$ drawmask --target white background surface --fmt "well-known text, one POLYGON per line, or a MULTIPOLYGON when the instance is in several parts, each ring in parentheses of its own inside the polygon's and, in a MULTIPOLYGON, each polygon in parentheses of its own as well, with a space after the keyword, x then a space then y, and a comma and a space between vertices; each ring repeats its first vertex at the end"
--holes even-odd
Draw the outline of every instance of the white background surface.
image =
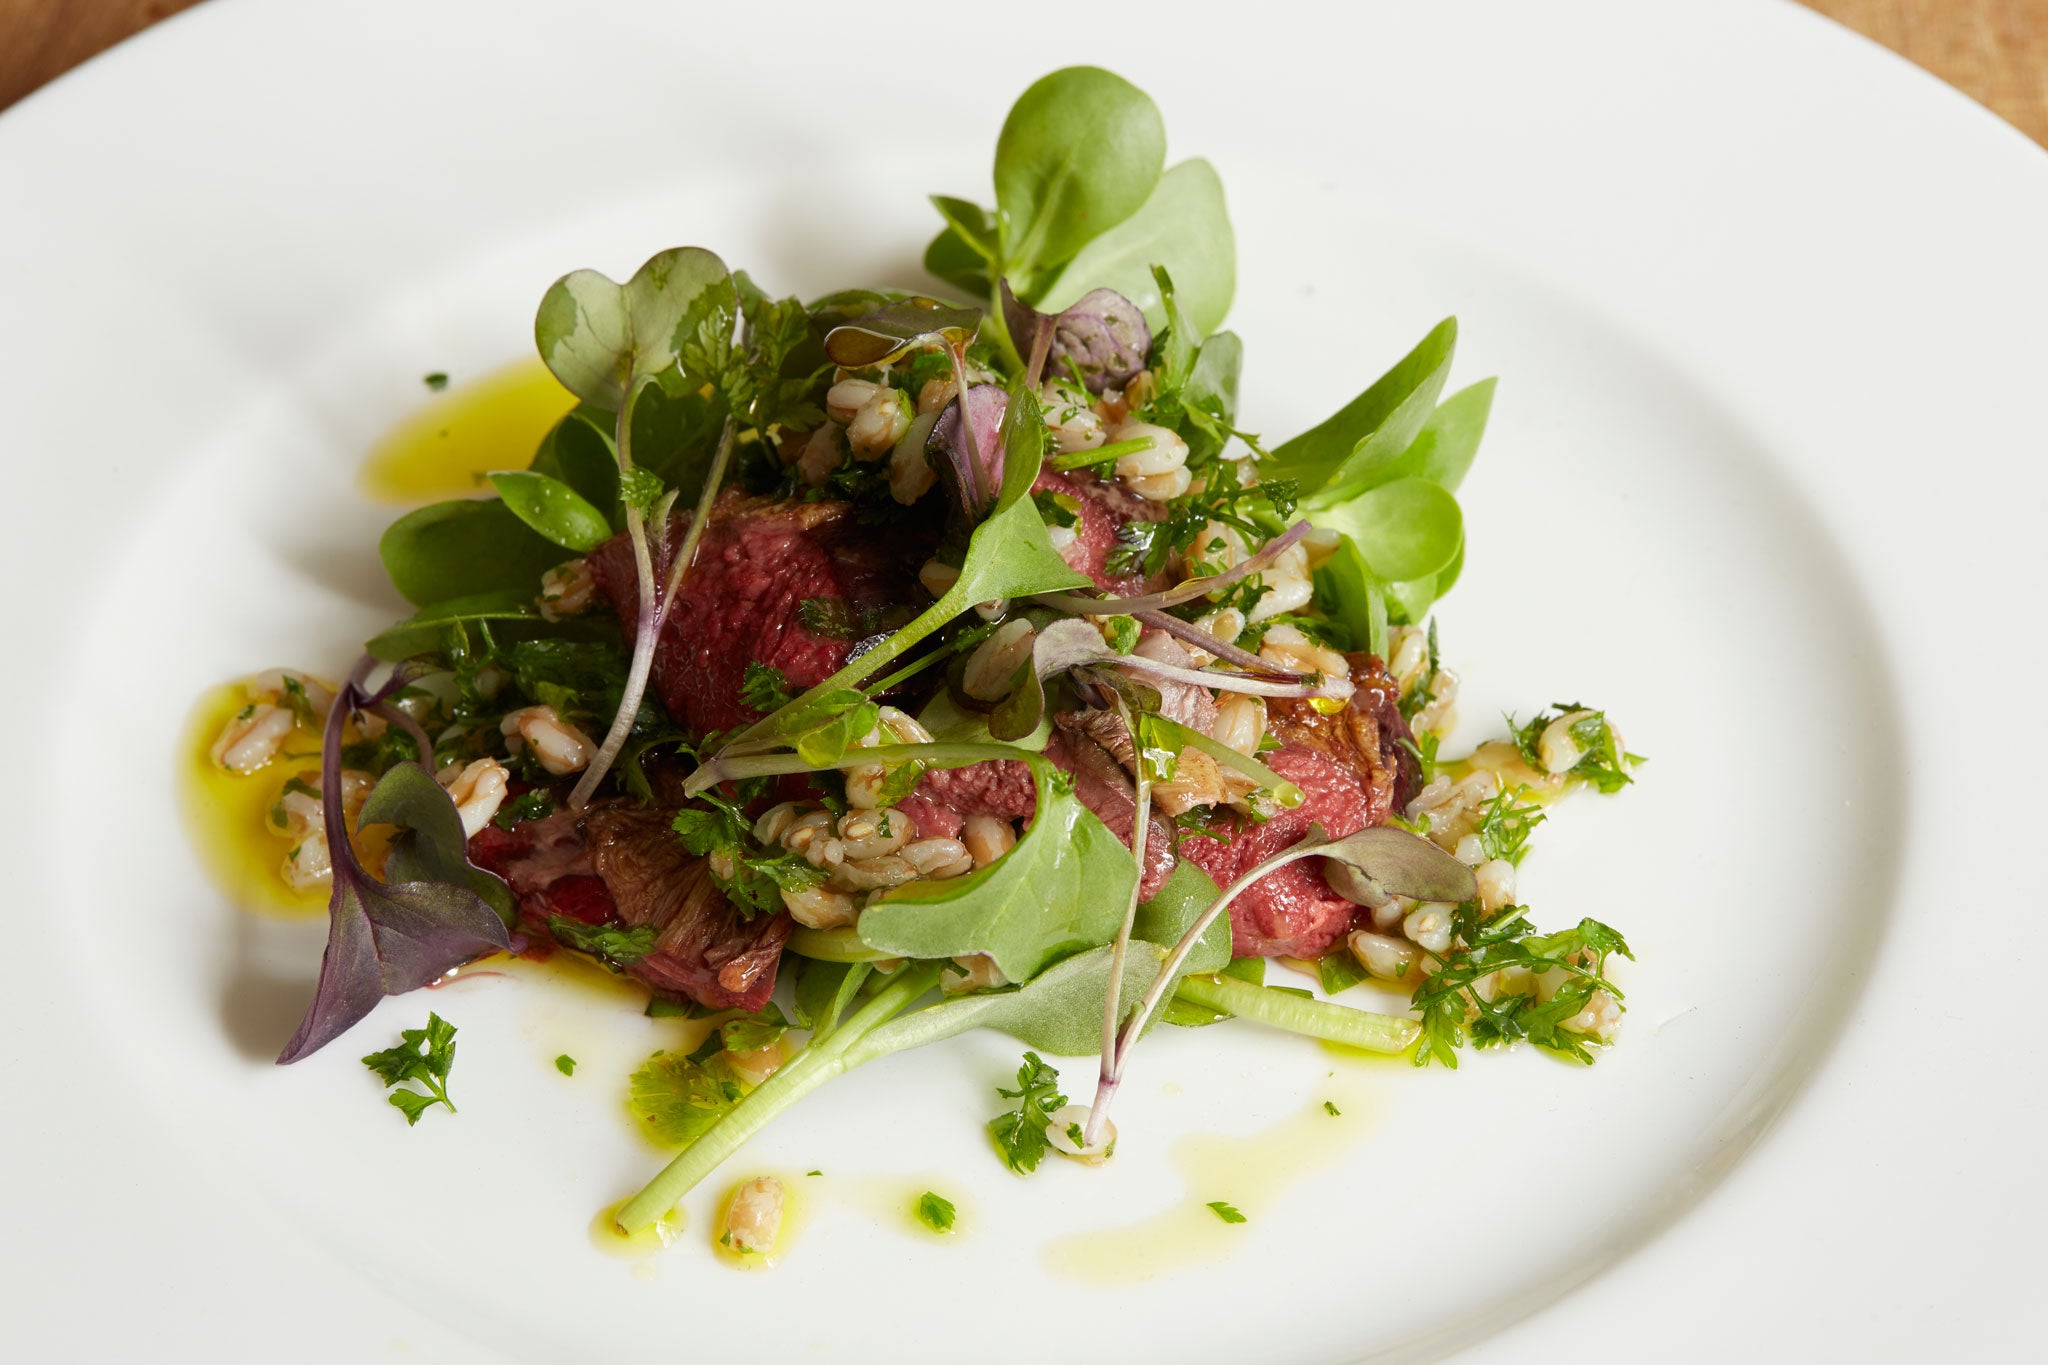
POLYGON ((215 0, 0 117, 0 390, 7 402, 10 784, 3 802, 18 951, 5 996, 0 1345, 21 1358, 637 1359, 730 1348, 859 1361, 969 1345, 982 1358, 1303 1359, 1428 1356, 1485 1337, 1474 1359, 2020 1355, 2042 1203, 2027 934, 2043 908, 2027 797, 2047 481, 2035 398, 2048 372, 2048 161, 2017 134, 1915 70, 1790 5, 1371 6, 1342 21, 1281 7, 877 20, 801 5, 765 23, 662 6, 264 6, 215 0), (1494 711, 1585 693, 1655 760, 1622 799, 1574 802, 1541 832, 1523 887, 1540 923, 1609 918, 1636 944, 1625 1045, 1584 1074, 1530 1056, 1474 1057, 1459 1074, 1345 1069, 1297 1041, 1223 1027, 1148 1043, 1112 1172, 1003 1176, 977 1135, 1015 1046, 989 1037, 883 1062, 820 1093, 741 1161, 923 1178, 961 1194, 975 1233, 943 1248, 826 1208, 773 1276, 735 1276, 687 1241, 645 1278, 589 1249, 585 1224, 659 1163, 619 1121, 621 1077, 662 1038, 652 1024, 526 980, 464 983, 431 1002, 463 1028, 457 1118, 405 1130, 354 1059, 424 1013, 421 1000, 390 1002, 343 1044, 289 1071, 267 1065, 309 991, 320 939, 236 916, 191 868, 170 796, 174 739, 192 695, 217 679, 286 660, 331 670, 395 610, 371 554, 385 512, 354 497, 354 464, 437 368, 470 375, 522 353, 540 290, 572 265, 624 273, 655 248, 697 240, 784 291, 913 279, 933 190, 987 197, 987 153, 1008 101, 1040 71, 1083 59, 1119 68, 1158 98, 1178 157, 1217 162, 1238 224, 1248 423, 1283 436, 1335 407, 1449 311, 1464 327, 1457 383, 1502 375, 1493 430, 1465 493, 1473 550, 1443 622, 1475 739, 1494 711), (1233 1259, 1113 1293, 1047 1276, 1039 1249, 1058 1234, 1138 1220, 1179 1197, 1169 1152, 1188 1133, 1260 1131, 1336 1084, 1370 1119, 1340 1165, 1259 1209, 1233 1259), (559 1050, 585 1061, 572 1085, 547 1065, 559 1050), (1017 1330, 1028 1297, 1048 1335, 1017 1330))

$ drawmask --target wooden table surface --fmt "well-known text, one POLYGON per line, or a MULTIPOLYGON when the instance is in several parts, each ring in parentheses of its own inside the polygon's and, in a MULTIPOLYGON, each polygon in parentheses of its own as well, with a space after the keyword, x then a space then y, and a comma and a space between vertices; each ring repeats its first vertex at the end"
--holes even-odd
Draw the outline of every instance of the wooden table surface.
MULTIPOLYGON (((1970 95, 2048 147, 2048 0, 1803 0, 1812 7, 1895 50, 1970 95)), ((193 4, 196 0, 0 0, 0 109, 115 42, 193 4)))

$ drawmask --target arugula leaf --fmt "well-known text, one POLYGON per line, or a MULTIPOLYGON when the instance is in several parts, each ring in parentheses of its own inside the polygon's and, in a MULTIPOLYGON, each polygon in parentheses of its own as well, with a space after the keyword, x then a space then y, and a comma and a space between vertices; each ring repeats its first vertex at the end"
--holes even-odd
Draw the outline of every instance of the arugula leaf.
POLYGON ((1038 79, 1016 100, 999 135, 995 152, 996 252, 1001 268, 992 273, 1031 279, 1040 271, 1072 258, 1094 237, 1137 213, 1159 183, 1165 157, 1166 135, 1163 119, 1151 99, 1124 79, 1097 67, 1068 67, 1038 79))
POLYGON ((1049 1147, 1046 1130, 1052 1114, 1066 1105, 1066 1097, 1059 1092, 1059 1072, 1042 1060, 1035 1052, 1027 1051, 1017 1074, 1017 1090, 998 1087, 999 1096, 1019 1101, 1015 1107, 991 1120, 988 1128, 1006 1165, 1014 1172, 1025 1176, 1035 1171, 1049 1147))
POLYGON ((387 1100, 405 1114, 409 1127, 415 1124, 426 1109, 437 1103, 456 1113, 445 1086, 454 1059, 456 1027, 431 1012, 425 1028, 402 1030, 400 1045, 361 1058, 391 1092, 387 1100), (425 1087, 424 1092, 403 1088, 406 1082, 417 1082, 425 1087))
POLYGON ((704 1066, 686 1056, 657 1051, 630 1079, 629 1108, 651 1138, 665 1145, 687 1147, 709 1130, 740 1101, 743 1092, 736 1080, 712 1075, 704 1066))
POLYGON ((933 1192, 927 1191, 920 1196, 916 1208, 916 1214, 920 1222, 936 1233, 951 1233, 955 1225, 956 1211, 954 1204, 933 1192))
POLYGON ((1210 1201, 1206 1206, 1222 1221, 1227 1224, 1241 1224, 1247 1221, 1247 1217, 1229 1203, 1222 1201, 1210 1201))
POLYGON ((872 895, 858 926, 860 937, 874 949, 926 960, 986 952, 1009 980, 1027 981, 1057 957, 1106 942, 1115 933, 1137 871, 1127 848, 1075 797, 1071 779, 1050 764, 1034 758, 1032 768, 1037 790, 1037 810, 1030 828, 1007 855, 986 867, 953 880, 913 882, 872 895))
POLYGON ((629 966, 648 956, 653 950, 657 932, 651 924, 630 928, 612 925, 591 925, 559 915, 551 915, 548 920, 549 932, 567 947, 590 954, 616 966, 629 966))

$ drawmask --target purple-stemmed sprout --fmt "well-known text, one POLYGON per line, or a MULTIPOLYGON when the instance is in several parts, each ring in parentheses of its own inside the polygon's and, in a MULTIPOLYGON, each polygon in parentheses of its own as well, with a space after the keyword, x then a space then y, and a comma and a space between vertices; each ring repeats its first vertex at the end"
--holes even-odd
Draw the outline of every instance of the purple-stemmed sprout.
POLYGON ((1097 395, 1124 385, 1146 366, 1153 339, 1141 309, 1125 296, 1106 288, 1095 289, 1058 314, 1043 314, 1017 298, 1006 279, 999 284, 1004 320, 1012 338, 1032 337, 1026 383, 1036 391, 1048 366, 1056 373, 1078 373, 1088 391, 1097 395))
POLYGON ((1237 667, 1284 680, 1301 680, 1303 673, 1277 665, 1231 643, 1220 640, 1194 623, 1157 611, 1139 611, 1132 614, 1139 622, 1160 630, 1237 667))
POLYGON ((1274 698, 1346 700, 1357 690, 1347 679, 1325 678, 1318 683, 1307 680, 1311 675, 1291 675, 1293 680, 1208 669, 1190 669, 1164 663, 1137 654, 1119 655, 1104 641, 1099 631, 1083 620, 1058 620, 1038 632, 1034 647, 1034 662, 1041 679, 1081 665, 1106 664, 1145 677, 1274 698))
POLYGON ((1216 574, 1193 579, 1161 592, 1129 597, 1093 596, 1064 592, 1040 594, 1033 599, 1037 604, 1071 615, 1135 614, 1146 611, 1162 611, 1200 598, 1270 567, 1288 549, 1301 541, 1312 528, 1309 522, 1301 519, 1262 546, 1260 550, 1237 564, 1216 574))
POLYGON ((985 515, 1002 483, 1004 457, 997 435, 1007 406, 1008 394, 997 385, 981 384, 968 387, 964 401, 957 398, 945 405, 927 440, 927 457, 936 456, 952 474, 955 492, 969 521, 977 521, 985 515))
MULTIPOLYGON (((349 714, 377 709, 405 680, 399 671, 375 691, 364 688, 375 661, 367 656, 352 671, 327 714, 322 747, 322 804, 332 880, 329 937, 313 1002, 277 1061, 285 1065, 318 1050, 365 1016, 385 995, 405 993, 426 985, 477 956, 509 947, 506 920, 470 886, 442 880, 417 880, 387 884, 372 878, 355 853, 342 800, 342 743, 349 714)), ((449 797, 428 772, 433 753, 429 745, 418 763, 400 763, 384 776, 361 809, 358 822, 404 825, 431 855, 413 860, 487 877, 466 862, 460 820, 449 797)))
POLYGON ((1107 1121, 1107 1096, 1114 1094, 1118 1079, 1112 1068, 1116 1055, 1117 1027, 1121 1012, 1121 988, 1123 973, 1140 901, 1151 812, 1151 778, 1142 737, 1143 715, 1133 711, 1120 691, 1111 690, 1114 706, 1133 742, 1135 760, 1133 777, 1135 800, 1131 847, 1138 874, 1132 885, 1126 910, 1113 943, 1105 989, 1097 1099, 1091 1110, 1079 1145, 1084 1152, 1104 1151, 1103 1128, 1107 1121))
POLYGON ((1425 839, 1390 826, 1372 826, 1333 840, 1317 824, 1312 824, 1302 840, 1251 868, 1225 887, 1209 908, 1196 918, 1165 958, 1139 1006, 1105 1051, 1097 1090, 1084 1134, 1092 1138, 1100 1133, 1135 1046, 1164 996, 1174 985, 1191 952, 1210 926, 1244 890, 1280 866, 1315 855, 1335 860, 1360 874, 1377 894, 1406 896, 1419 901, 1457 903, 1477 895, 1473 870, 1425 839))

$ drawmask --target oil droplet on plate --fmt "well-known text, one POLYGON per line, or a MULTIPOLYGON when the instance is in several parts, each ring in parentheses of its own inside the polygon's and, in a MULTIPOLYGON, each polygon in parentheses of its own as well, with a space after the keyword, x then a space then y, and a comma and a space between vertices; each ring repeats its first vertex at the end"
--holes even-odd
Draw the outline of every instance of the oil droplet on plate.
POLYGON ((478 477, 486 472, 527 468, 541 439, 577 402, 535 358, 513 363, 433 397, 382 440, 365 463, 359 481, 363 493, 380 502, 408 504, 475 495, 487 490, 478 477))
POLYGON ((1276 1206, 1288 1186, 1335 1164, 1367 1135, 1376 1100, 1358 1088, 1328 1083, 1302 1111, 1261 1133, 1245 1137, 1195 1134, 1176 1142, 1172 1159, 1186 1186, 1182 1200, 1162 1213, 1132 1225, 1068 1235, 1047 1244, 1040 1258, 1047 1269, 1063 1277, 1114 1288, 1144 1282, 1168 1272, 1225 1260, 1249 1242, 1261 1216, 1276 1206), (1246 1223, 1226 1223, 1209 1205, 1213 1200, 1228 1203, 1246 1216, 1246 1223), (1340 1114, 1332 1116, 1325 1101, 1335 1105, 1340 1114))

